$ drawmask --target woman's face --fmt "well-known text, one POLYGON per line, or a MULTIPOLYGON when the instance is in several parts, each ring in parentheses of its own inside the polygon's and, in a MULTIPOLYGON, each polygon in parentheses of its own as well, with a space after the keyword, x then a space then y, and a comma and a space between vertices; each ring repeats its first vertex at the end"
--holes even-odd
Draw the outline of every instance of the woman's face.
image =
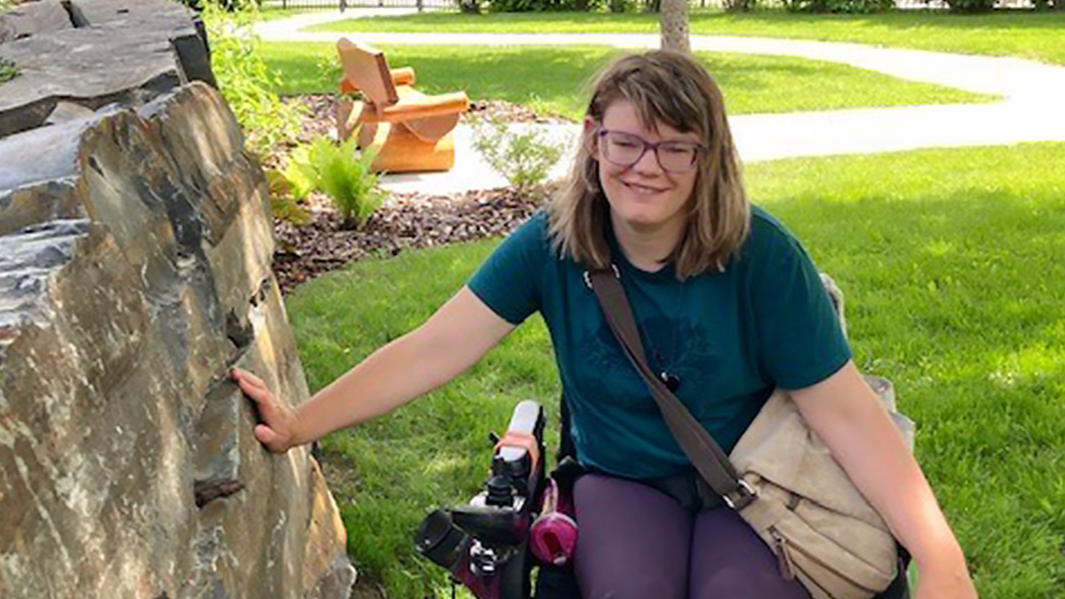
MULTIPOLYGON (((680 226, 685 218, 685 209, 692 194, 698 170, 692 169, 685 172, 673 172, 663 169, 653 149, 648 147, 638 161, 628 166, 620 166, 606 157, 616 157, 617 152, 611 154, 608 140, 597 136, 594 156, 598 163, 600 182, 615 218, 619 218, 634 229, 649 231, 663 227, 680 226)), ((654 130, 649 130, 641 122, 633 105, 626 101, 618 101, 609 106, 603 116, 602 128, 608 131, 630 134, 649 142, 675 141, 701 143, 695 132, 682 133, 660 122, 654 130)), ((663 148, 660 152, 674 151, 663 148)), ((595 127, 591 122, 585 125, 595 127)), ((663 154, 662 161, 668 160, 663 154)))

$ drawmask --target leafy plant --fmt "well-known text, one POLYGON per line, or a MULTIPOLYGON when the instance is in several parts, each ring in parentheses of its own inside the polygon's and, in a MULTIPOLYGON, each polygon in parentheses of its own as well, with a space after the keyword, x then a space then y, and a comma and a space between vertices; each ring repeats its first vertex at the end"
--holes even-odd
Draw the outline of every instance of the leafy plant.
POLYGON ((952 12, 965 13, 972 13, 989 12, 993 10, 996 0, 946 0, 949 7, 952 12))
POLYGON ((477 119, 473 122, 474 146, 494 170, 504 176, 519 193, 526 194, 531 192, 543 182, 551 168, 559 159, 563 152, 563 145, 551 141, 542 130, 531 127, 521 129, 511 128, 501 119, 493 117, 477 119))
POLYGON ((283 173, 276 170, 269 170, 265 172, 269 186, 272 212, 276 219, 288 221, 296 225, 303 225, 309 223, 311 215, 301 204, 302 200, 306 198, 306 191, 302 197, 298 197, 294 183, 283 173))
POLYGON ((723 6, 727 12, 749 12, 755 9, 758 3, 757 0, 723 0, 723 6))
POLYGON ((289 156, 289 161, 282 174, 287 184, 290 195, 298 201, 304 201, 315 188, 315 177, 309 154, 311 145, 301 145, 293 149, 289 156))
POLYGON ((258 10, 253 2, 236 3, 223 0, 205 0, 203 11, 203 19, 206 25, 211 46, 212 67, 222 94, 245 132, 249 148, 263 154, 282 143, 293 139, 300 133, 300 120, 304 110, 296 104, 284 104, 274 90, 280 83, 276 74, 270 71, 260 53, 260 40, 251 30, 258 17, 258 10))
POLYGON ((570 11, 579 11, 583 12, 596 11, 602 6, 602 0, 488 0, 489 10, 494 13, 503 12, 547 12, 570 11))
MULTIPOLYGON (((230 12, 251 7, 258 8, 262 6, 262 0, 205 0, 209 3, 216 4, 225 10, 230 12)), ((204 4, 204 0, 175 0, 178 2, 198 11, 203 10, 204 4)))
POLYGON ((854 14, 866 14, 889 11, 895 8, 895 0, 784 0, 787 10, 794 12, 833 13, 854 14))
MULTIPOLYGON (((7 82, 19 75, 19 71, 14 62, 4 58, 0 58, 0 84, 7 82)), ((3 8, 0 6, 0 12, 3 12, 3 8)))
POLYGON ((347 227, 354 228, 364 223, 381 204, 385 193, 377 187, 379 176, 370 169, 376 154, 369 151, 359 151, 356 146, 358 136, 356 131, 348 141, 338 144, 326 137, 318 137, 303 149, 298 148, 293 152, 290 167, 286 171, 286 177, 291 176, 290 182, 304 180, 313 188, 326 194, 331 200, 347 227))
POLYGON ((325 89, 333 90, 334 95, 339 95, 339 84, 345 73, 334 48, 331 43, 327 51, 319 55, 316 61, 316 66, 320 79, 323 83, 325 89))

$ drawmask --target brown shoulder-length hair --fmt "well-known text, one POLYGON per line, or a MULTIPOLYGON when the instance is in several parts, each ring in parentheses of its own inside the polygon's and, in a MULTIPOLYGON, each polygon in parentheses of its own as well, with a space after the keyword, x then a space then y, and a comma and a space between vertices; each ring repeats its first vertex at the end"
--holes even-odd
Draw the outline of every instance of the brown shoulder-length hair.
POLYGON ((606 231, 609 209, 599 178, 595 155, 596 135, 608 106, 619 101, 631 102, 644 125, 652 129, 663 123, 678 131, 696 133, 708 149, 700 155, 695 185, 687 209, 687 223, 677 246, 667 260, 674 263, 677 277, 682 280, 713 268, 722 270, 730 257, 742 244, 748 232, 750 210, 742 180, 741 166, 727 122, 722 94, 708 72, 690 56, 669 51, 653 51, 620 58, 601 71, 595 80, 586 115, 594 127, 585 126, 570 175, 562 192, 548 205, 549 231, 556 250, 593 270, 607 268, 610 262, 606 231))

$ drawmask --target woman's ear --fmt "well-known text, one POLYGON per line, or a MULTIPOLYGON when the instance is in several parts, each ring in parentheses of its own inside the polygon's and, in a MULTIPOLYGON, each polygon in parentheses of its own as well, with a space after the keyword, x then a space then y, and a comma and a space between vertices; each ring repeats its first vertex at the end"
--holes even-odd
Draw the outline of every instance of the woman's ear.
POLYGON ((598 146, 596 132, 598 126, 591 117, 586 117, 583 124, 583 134, 582 136, 587 146, 587 150, 592 159, 598 161, 598 155, 597 148, 598 146))

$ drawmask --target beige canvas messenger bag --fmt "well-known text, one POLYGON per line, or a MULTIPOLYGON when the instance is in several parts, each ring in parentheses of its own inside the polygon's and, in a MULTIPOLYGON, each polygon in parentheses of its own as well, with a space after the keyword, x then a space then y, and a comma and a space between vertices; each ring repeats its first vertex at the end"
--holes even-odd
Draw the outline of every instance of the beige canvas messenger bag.
MULTIPOLYGON (((588 282, 597 295, 609 325, 651 391, 671 431, 697 471, 728 506, 736 510, 777 555, 783 577, 800 581, 815 599, 870 599, 887 588, 897 575, 897 544, 885 522, 856 488, 822 442, 804 421, 791 398, 782 391, 775 392, 728 456, 648 366, 632 313, 616 271, 589 273, 588 282)), ((912 422, 895 412, 892 385, 883 378, 865 377, 884 402, 912 448, 912 422)))

